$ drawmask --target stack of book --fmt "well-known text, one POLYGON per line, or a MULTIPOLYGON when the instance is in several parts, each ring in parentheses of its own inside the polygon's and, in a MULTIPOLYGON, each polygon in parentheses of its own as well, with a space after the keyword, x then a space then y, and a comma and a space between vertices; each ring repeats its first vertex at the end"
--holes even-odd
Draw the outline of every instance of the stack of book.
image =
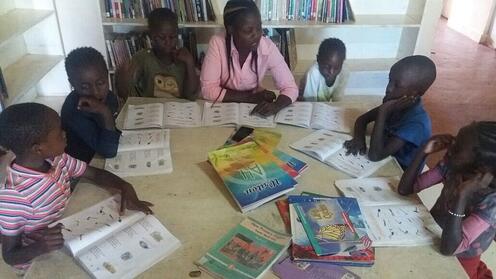
POLYGON ((280 20, 313 21, 327 23, 341 23, 354 20, 354 15, 349 0, 255 0, 260 10, 263 21, 280 20))

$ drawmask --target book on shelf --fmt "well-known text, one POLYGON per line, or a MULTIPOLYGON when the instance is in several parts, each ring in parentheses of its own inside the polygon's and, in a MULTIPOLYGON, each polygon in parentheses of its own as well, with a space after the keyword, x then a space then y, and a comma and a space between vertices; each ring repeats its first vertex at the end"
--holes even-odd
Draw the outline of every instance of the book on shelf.
POLYGON ((315 279, 319 278, 334 279, 360 279, 360 277, 354 273, 341 266, 337 265, 329 264, 302 262, 293 261, 288 257, 283 257, 283 259, 278 261, 272 266, 272 270, 277 277, 283 279, 315 279))
POLYGON ((297 183, 293 178, 274 161, 272 156, 264 151, 257 143, 252 141, 241 144, 209 152, 208 157, 209 161, 220 177, 243 213, 253 209, 294 189, 297 183))
POLYGON ((351 136, 326 130, 318 130, 303 138, 291 144, 290 147, 308 155, 349 175, 356 178, 366 177, 374 173, 393 158, 389 157, 377 162, 374 162, 368 159, 366 155, 346 155, 347 151, 345 147, 343 147, 344 142, 352 138, 351 136))
POLYGON ((288 201, 293 207, 316 254, 319 256, 327 255, 356 250, 362 250, 370 247, 371 242, 367 234, 367 229, 360 210, 357 200, 353 198, 337 197, 323 198, 312 196, 289 196, 288 201))
POLYGON ((210 274, 215 278, 227 278, 248 279, 261 278, 286 249, 288 247, 290 238, 288 235, 275 231, 268 227, 252 219, 247 218, 227 233, 208 250, 196 263, 200 269, 210 274))
POLYGON ((105 160, 105 165, 104 169, 122 177, 130 176, 163 174, 170 173, 173 169, 169 141, 169 130, 136 130, 134 131, 123 131, 119 141, 119 145, 117 155, 113 158, 109 158, 105 160))
POLYGON ((374 246, 409 246, 428 245, 433 243, 433 240, 436 236, 431 229, 436 223, 431 214, 418 198, 406 197, 402 196, 397 193, 397 186, 399 182, 399 177, 383 177, 379 178, 352 179, 340 180, 335 180, 335 186, 346 196, 355 197, 359 200, 362 211, 369 228, 369 235, 372 240, 374 246))
POLYGON ((120 195, 115 195, 75 214, 53 223, 53 225, 60 223, 63 225, 62 231, 65 247, 83 268, 94 278, 100 279, 125 278, 134 278, 175 251, 181 245, 179 240, 175 237, 152 215, 146 215, 141 212, 127 210, 126 215, 119 216, 120 204, 120 195))

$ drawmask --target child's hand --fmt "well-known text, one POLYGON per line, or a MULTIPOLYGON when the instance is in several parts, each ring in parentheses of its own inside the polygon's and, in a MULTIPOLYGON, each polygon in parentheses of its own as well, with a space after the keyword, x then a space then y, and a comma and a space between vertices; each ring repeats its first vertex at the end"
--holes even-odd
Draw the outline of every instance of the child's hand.
POLYGON ((456 138, 449 134, 440 134, 442 135, 438 135, 432 136, 424 146, 423 152, 428 155, 437 152, 441 151, 448 148, 454 143, 455 139, 456 138))
POLYGON ((35 241, 35 245, 37 245, 42 253, 47 253, 54 250, 57 250, 63 247, 64 243, 62 232, 61 232, 63 225, 59 223, 55 226, 51 228, 41 229, 43 230, 36 231, 28 235, 27 237, 35 241))
POLYGON ((134 189, 130 184, 126 184, 126 186, 122 187, 121 190, 121 204, 120 213, 124 215, 125 209, 136 210, 144 212, 146 214, 153 214, 153 212, 149 207, 153 206, 153 204, 149 202, 139 200, 136 193, 134 189))
POLYGON ((464 196, 467 197, 471 196, 472 194, 480 190, 488 187, 491 183, 494 177, 491 173, 487 172, 485 173, 478 173, 472 178, 465 181, 463 181, 457 186, 457 190, 459 194, 464 196))
POLYGON ((83 111, 93 113, 95 113, 102 114, 106 112, 110 112, 109 108, 102 102, 93 97, 87 96, 80 96, 79 99, 77 109, 83 111))
POLYGON ((347 150, 346 155, 350 155, 350 154, 354 155, 361 154, 359 155, 364 155, 365 154, 367 149, 366 144, 364 139, 352 138, 354 139, 349 140, 344 142, 344 146, 347 150))
POLYGON ((184 62, 185 64, 194 65, 194 59, 192 55, 187 49, 183 47, 183 48, 176 50, 176 52, 174 54, 174 59, 178 61, 184 62))
POLYGON ((416 96, 404 96, 400 98, 387 101, 384 103, 379 107, 379 111, 383 113, 389 113, 395 111, 400 111, 411 106, 412 105, 420 98, 416 96))

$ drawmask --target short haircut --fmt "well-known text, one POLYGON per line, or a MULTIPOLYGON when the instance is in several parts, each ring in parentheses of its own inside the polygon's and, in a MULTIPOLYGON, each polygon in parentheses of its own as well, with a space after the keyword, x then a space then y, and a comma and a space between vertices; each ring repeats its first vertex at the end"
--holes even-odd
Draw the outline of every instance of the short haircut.
POLYGON ((54 110, 44 105, 37 103, 23 103, 19 104, 15 104, 8 107, 0 114, 0 145, 7 149, 11 150, 15 155, 23 155, 35 144, 39 143, 45 140, 53 125, 48 119, 50 115, 54 113, 57 114, 54 110))
POLYGON ((253 14, 260 15, 260 13, 254 1, 250 0, 228 0, 224 8, 223 16, 224 24, 226 30, 228 26, 233 26, 238 24, 240 20, 242 20, 245 16, 249 14, 253 14))
POLYGON ((106 72, 108 71, 106 62, 102 54, 95 49, 91 47, 80 47, 75 49, 70 52, 65 60, 65 67, 69 80, 73 80, 80 70, 88 67, 97 65, 103 68, 106 72))
POLYGON ((345 45, 340 39, 336 38, 327 38, 321 42, 318 52, 317 57, 318 60, 324 58, 328 57, 334 53, 338 54, 339 58, 340 58, 344 61, 346 58, 346 49, 345 45))
POLYGON ((496 122, 492 121, 482 121, 480 122, 474 122, 473 125, 474 126, 477 138, 477 141, 475 149, 475 161, 477 165, 484 166, 488 166, 495 171, 496 167, 496 122))
POLYGON ((178 18, 176 14, 171 10, 167 8, 157 8, 152 11, 148 16, 148 21, 147 19, 149 31, 150 30, 154 30, 160 27, 162 24, 167 23, 171 24, 177 27, 178 23, 178 18))
POLYGON ((397 62, 392 66, 391 71, 405 72, 410 77, 415 79, 414 84, 417 90, 419 90, 421 94, 425 93, 435 80, 436 78, 436 67, 433 61, 429 58, 425 56, 421 55, 412 55, 414 56, 409 56, 402 59, 397 62))

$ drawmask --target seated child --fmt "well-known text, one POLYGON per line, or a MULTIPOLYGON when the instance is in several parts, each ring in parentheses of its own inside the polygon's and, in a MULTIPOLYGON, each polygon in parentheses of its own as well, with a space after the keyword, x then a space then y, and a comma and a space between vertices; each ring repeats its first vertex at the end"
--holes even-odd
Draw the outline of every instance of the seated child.
POLYGON ((325 39, 320 45, 317 56, 317 60, 307 71, 305 75, 300 82, 298 101, 326 102, 335 100, 340 96, 338 96, 340 88, 343 84, 343 78, 340 74, 343 67, 343 63, 346 58, 346 49, 344 44, 340 39, 334 38, 325 39))
POLYGON ((151 49, 144 49, 136 53, 132 58, 130 65, 121 71, 118 79, 119 93, 121 97, 127 98, 127 96, 148 97, 177 98, 183 98, 191 100, 195 100, 198 94, 199 80, 195 68, 195 63, 193 57, 186 48, 177 49, 178 33, 178 19, 176 14, 169 9, 165 8, 159 8, 152 11, 148 17, 148 26, 152 47, 151 49))
POLYGON ((404 170, 409 166, 418 149, 431 137, 431 121, 421 102, 421 97, 434 82, 436 75, 436 67, 432 60, 424 56, 416 55, 404 58, 393 65, 389 74, 389 80, 383 100, 383 104, 359 116, 355 123, 353 139, 345 142, 344 146, 348 149, 348 154, 365 154, 367 147, 365 141, 365 134, 368 123, 374 122, 368 153, 369 160, 378 161, 391 155, 395 157, 404 170))
POLYGON ((441 253, 445 255, 456 255, 470 278, 493 278, 491 272, 480 259, 482 253, 491 245, 496 234, 496 182, 494 178, 496 171, 496 122, 475 122, 470 125, 463 127, 455 138, 450 135, 437 135, 432 137, 417 153, 413 161, 402 176, 398 189, 399 194, 406 195, 419 192, 442 181, 444 185, 441 193, 431 211, 433 217, 443 230, 440 249, 441 253), (447 149, 445 157, 432 169, 419 175, 422 170, 422 165, 428 155, 447 149))
POLYGON ((64 242, 61 231, 62 225, 57 225, 49 229, 48 225, 60 219, 71 194, 69 184, 70 179, 76 177, 82 177, 90 180, 101 187, 119 190, 122 196, 121 205, 121 212, 126 208, 151 213, 150 203, 139 200, 133 186, 116 176, 106 171, 89 166, 85 163, 72 157, 64 152, 66 144, 65 132, 62 130, 60 118, 55 111, 43 105, 35 103, 23 103, 10 106, 0 114, 0 145, 11 150, 16 156, 9 166, 6 182, 0 190, 0 230, 2 237, 2 254, 5 262, 18 268, 28 268, 31 260, 38 256, 63 247, 64 242))
POLYGON ((115 118, 118 112, 118 99, 113 93, 109 91, 108 70, 103 56, 96 50, 90 47, 81 47, 70 52, 65 61, 65 66, 69 81, 74 90, 67 96, 61 111, 62 126, 67 134, 67 146, 65 152, 75 158, 86 162, 90 162, 96 152, 106 158, 110 158, 116 155, 121 132, 115 128, 115 118))

